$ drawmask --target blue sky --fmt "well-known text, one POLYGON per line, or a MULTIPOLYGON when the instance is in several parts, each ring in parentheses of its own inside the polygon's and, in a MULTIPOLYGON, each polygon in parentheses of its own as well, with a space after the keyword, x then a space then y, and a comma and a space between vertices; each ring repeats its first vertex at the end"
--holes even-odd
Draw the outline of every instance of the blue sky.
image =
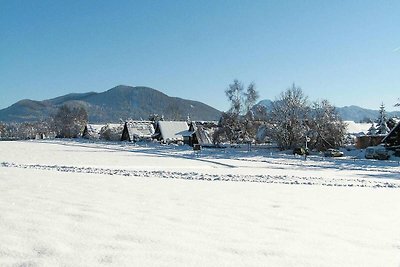
POLYGON ((150 86, 169 95, 201 101, 224 111, 229 107, 223 90, 236 78, 247 84, 254 81, 262 99, 274 99, 294 82, 301 87, 310 100, 325 99, 338 106, 355 105, 377 109, 383 101, 388 110, 397 110, 393 107, 400 95, 400 1, 229 1, 71 1, 39 1, 1 0, 0 5, 0 108, 4 108, 23 98, 42 100, 73 92, 104 91, 120 84, 150 86))

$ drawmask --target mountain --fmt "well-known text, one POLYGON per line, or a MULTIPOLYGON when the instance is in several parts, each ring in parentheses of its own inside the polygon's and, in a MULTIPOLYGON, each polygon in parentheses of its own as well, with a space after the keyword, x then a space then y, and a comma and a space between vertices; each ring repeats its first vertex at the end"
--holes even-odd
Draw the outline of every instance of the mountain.
MULTIPOLYGON (((342 119, 346 121, 353 121, 358 122, 366 120, 366 119, 375 120, 378 118, 379 112, 378 110, 366 109, 358 106, 352 105, 350 106, 340 107, 336 107, 337 110, 342 119)), ((261 105, 267 108, 267 110, 270 109, 273 101, 269 100, 270 99, 266 99, 261 101, 256 105, 261 105)), ((400 111, 395 111, 393 112, 387 112, 387 116, 390 118, 391 117, 400 117, 400 111)))
POLYGON ((56 113, 58 108, 62 105, 66 104, 72 106, 83 105, 88 112, 90 122, 95 123, 115 122, 121 119, 148 119, 149 115, 154 114, 164 115, 166 119, 176 118, 178 116, 184 120, 188 114, 192 120, 219 120, 221 112, 216 109, 201 102, 183 99, 176 97, 171 97, 157 90, 147 87, 135 87, 120 85, 101 93, 91 92, 79 94, 70 94, 42 101, 37 101, 25 99, 18 102, 5 109, 0 110, 0 121, 9 122, 35 121, 46 118, 56 113))
MULTIPOLYGON (((365 121, 365 119, 370 119, 374 121, 375 120, 379 117, 379 111, 377 110, 367 109, 356 106, 352 105, 354 106, 344 106, 346 107, 337 108, 339 113, 344 120, 351 120, 356 122, 361 121, 365 121)), ((400 111, 394 111, 390 112, 386 112, 388 118, 395 117, 400 117, 400 111)))

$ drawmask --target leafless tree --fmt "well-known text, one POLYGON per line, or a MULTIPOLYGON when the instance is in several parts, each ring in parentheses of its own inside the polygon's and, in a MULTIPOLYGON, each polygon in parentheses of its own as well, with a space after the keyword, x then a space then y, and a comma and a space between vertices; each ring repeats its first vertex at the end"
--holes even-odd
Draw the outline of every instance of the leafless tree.
POLYGON ((54 118, 54 123, 57 134, 58 137, 65 138, 75 138, 80 136, 84 127, 87 123, 88 119, 88 115, 86 111, 83 107, 79 106, 75 107, 71 107, 67 105, 62 105, 58 110, 54 118))
POLYGON ((340 117, 335 107, 330 104, 328 100, 321 100, 323 101, 313 103, 312 108, 310 115, 311 115, 307 122, 309 128, 308 132, 308 136, 311 140, 309 146, 318 150, 324 150, 330 148, 337 148, 342 145, 343 145, 345 137, 347 125, 343 121, 340 117))
POLYGON ((308 103, 308 99, 304 94, 301 88, 294 84, 289 88, 280 94, 279 98, 273 102, 271 111, 269 115, 269 120, 271 127, 271 136, 276 142, 281 149, 290 149, 304 144, 304 139, 308 130, 306 124, 310 110, 308 103))
POLYGON ((225 91, 226 96, 230 102, 230 109, 222 114, 220 122, 221 130, 215 133, 215 139, 220 140, 225 139, 232 143, 249 142, 255 139, 255 135, 256 129, 254 129, 254 116, 252 109, 256 102, 259 96, 254 83, 252 83, 248 86, 246 91, 244 91, 244 84, 236 79, 228 87, 225 91))

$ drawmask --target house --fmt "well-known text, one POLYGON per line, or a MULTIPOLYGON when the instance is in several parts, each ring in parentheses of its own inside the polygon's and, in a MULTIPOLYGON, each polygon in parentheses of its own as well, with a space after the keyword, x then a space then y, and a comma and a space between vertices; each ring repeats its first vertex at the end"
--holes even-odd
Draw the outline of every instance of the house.
POLYGON ((370 146, 376 146, 382 143, 382 142, 385 137, 385 135, 365 135, 361 136, 358 136, 356 137, 355 146, 357 149, 364 149, 370 146))
POLYGON ((188 132, 184 134, 184 143, 189 145, 192 146, 196 144, 200 144, 199 145, 204 147, 209 146, 214 146, 213 139, 213 135, 217 128, 218 130, 218 123, 216 122, 191 122, 189 128, 188 132))
POLYGON ((373 122, 368 129, 366 134, 364 134, 365 130, 367 129, 367 125, 365 124, 361 127, 363 127, 363 131, 359 132, 355 137, 355 147, 358 149, 364 149, 371 146, 376 146, 382 143, 382 141, 386 136, 386 134, 379 134, 376 126, 373 122))
POLYGON ((131 142, 141 140, 150 140, 153 136, 155 132, 154 125, 153 127, 153 122, 149 121, 135 121, 131 120, 126 122, 125 122, 122 134, 121 141, 127 141, 131 142))
POLYGON ((158 121, 157 124, 155 131, 154 137, 158 140, 164 143, 172 143, 183 142, 184 140, 184 135, 188 134, 189 127, 186 121, 158 121))
POLYGON ((376 134, 376 131, 374 131, 374 126, 369 123, 360 123, 352 121, 344 121, 346 125, 346 127, 345 142, 346 146, 351 147, 365 148, 370 143, 376 143, 380 141, 381 140, 375 141, 371 141, 371 137, 364 137, 367 136, 371 136, 372 134, 376 134))
POLYGON ((87 124, 84 129, 82 133, 82 138, 89 139, 97 140, 100 139, 100 132, 103 126, 105 125, 91 124, 87 124))
POLYGON ((400 147, 400 122, 385 136, 387 137, 383 138, 382 143, 384 143, 386 147, 396 148, 400 147))

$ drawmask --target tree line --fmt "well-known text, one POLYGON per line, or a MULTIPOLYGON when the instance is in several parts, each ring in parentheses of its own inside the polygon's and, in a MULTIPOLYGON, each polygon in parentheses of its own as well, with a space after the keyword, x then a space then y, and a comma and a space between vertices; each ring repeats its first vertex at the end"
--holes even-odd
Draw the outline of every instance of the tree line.
POLYGON ((78 106, 62 105, 53 116, 50 116, 45 120, 34 122, 10 123, 0 123, 0 139, 7 140, 32 139, 40 138, 40 139, 48 137, 71 138, 79 137, 82 132, 83 128, 88 122, 88 114, 84 107, 78 106))
POLYGON ((303 93, 302 89, 294 84, 280 94, 278 98, 273 102, 271 107, 268 111, 264 106, 256 105, 259 95, 255 88, 255 84, 251 83, 246 89, 242 82, 234 80, 225 91, 225 93, 230 103, 230 109, 222 114, 220 122, 220 129, 214 133, 214 142, 247 143, 253 142, 256 138, 257 133, 260 129, 264 129, 265 135, 281 149, 292 149, 298 147, 304 147, 306 142, 309 148, 314 149, 323 150, 329 148, 335 148, 343 145, 345 139, 346 125, 339 115, 334 106, 330 104, 328 100, 309 102, 308 97, 303 93))

